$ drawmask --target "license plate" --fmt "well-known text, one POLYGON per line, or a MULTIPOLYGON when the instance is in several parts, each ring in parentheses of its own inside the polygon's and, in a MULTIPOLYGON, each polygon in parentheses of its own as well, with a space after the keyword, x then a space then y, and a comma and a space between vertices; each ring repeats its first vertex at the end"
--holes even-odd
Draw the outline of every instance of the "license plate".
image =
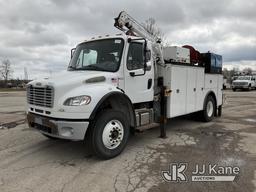
POLYGON ((42 125, 42 119, 37 117, 35 117, 35 123, 41 125, 42 125))

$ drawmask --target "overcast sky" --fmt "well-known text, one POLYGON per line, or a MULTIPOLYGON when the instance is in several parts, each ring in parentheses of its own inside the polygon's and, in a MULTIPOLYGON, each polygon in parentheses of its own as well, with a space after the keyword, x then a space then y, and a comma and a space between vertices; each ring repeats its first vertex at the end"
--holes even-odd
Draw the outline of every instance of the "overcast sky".
POLYGON ((117 16, 120 11, 125 10, 131 15, 139 21, 143 22, 150 17, 154 18, 164 33, 166 38, 171 45, 180 45, 189 44, 193 46, 201 52, 212 51, 223 55, 224 61, 224 66, 229 68, 234 67, 251 67, 256 70, 256 0, 187 0, 139 0, 135 1, 107 0, 104 1, 96 0, 0 0, 0 60, 8 58, 13 65, 14 72, 13 77, 24 78, 24 67, 26 67, 30 78, 34 78, 65 70, 69 62, 70 56, 70 49, 76 46, 77 43, 85 39, 98 35, 117 33, 120 32, 113 27, 113 18, 117 16))

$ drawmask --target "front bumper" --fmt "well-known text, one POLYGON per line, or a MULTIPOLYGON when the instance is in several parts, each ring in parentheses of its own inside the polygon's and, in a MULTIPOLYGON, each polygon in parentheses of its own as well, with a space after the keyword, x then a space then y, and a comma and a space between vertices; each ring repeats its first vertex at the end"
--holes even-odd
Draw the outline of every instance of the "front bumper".
POLYGON ((249 86, 247 85, 232 85, 232 88, 241 89, 248 89, 249 86))
POLYGON ((42 133, 50 136, 63 139, 74 140, 83 140, 86 132, 89 125, 89 121, 79 120, 59 119, 42 116, 31 113, 28 113, 27 116, 28 124, 31 128, 35 128, 36 129, 42 133))

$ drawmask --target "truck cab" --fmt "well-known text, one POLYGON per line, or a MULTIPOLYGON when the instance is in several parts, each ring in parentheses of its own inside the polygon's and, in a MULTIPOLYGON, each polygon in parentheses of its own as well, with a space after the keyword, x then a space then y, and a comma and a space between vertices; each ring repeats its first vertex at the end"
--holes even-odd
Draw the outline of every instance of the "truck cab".
POLYGON ((52 77, 34 80, 27 85, 27 113, 29 125, 36 128, 46 136, 74 140, 83 140, 90 123, 98 115, 99 111, 112 108, 117 109, 124 113, 130 126, 135 127, 135 116, 133 113, 133 104, 152 101, 154 96, 153 92, 154 82, 154 76, 151 55, 148 55, 146 60, 146 53, 145 49, 149 49, 150 43, 145 48, 145 41, 140 38, 117 34, 119 35, 107 36, 95 38, 78 44, 72 55, 70 63, 66 72, 52 77))
POLYGON ((238 89, 249 90, 255 89, 256 87, 256 77, 254 76, 247 75, 245 76, 238 76, 232 83, 232 90, 235 91, 238 89))

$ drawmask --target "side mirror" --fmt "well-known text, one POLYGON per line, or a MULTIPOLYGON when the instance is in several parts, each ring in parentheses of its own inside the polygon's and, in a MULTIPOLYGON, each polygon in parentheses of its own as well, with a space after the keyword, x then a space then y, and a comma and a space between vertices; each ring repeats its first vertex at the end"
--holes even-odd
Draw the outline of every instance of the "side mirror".
POLYGON ((151 65, 146 64, 146 69, 144 70, 149 71, 151 70, 151 65))
POLYGON ((72 58, 74 53, 76 49, 77 48, 72 48, 71 51, 71 58, 72 58))
POLYGON ((145 58, 146 62, 150 61, 151 59, 151 50, 147 49, 146 51, 145 49, 145 58))
POLYGON ((146 71, 150 71, 151 69, 151 65, 147 63, 151 60, 151 50, 146 48, 145 51, 145 67, 144 67, 146 71))

